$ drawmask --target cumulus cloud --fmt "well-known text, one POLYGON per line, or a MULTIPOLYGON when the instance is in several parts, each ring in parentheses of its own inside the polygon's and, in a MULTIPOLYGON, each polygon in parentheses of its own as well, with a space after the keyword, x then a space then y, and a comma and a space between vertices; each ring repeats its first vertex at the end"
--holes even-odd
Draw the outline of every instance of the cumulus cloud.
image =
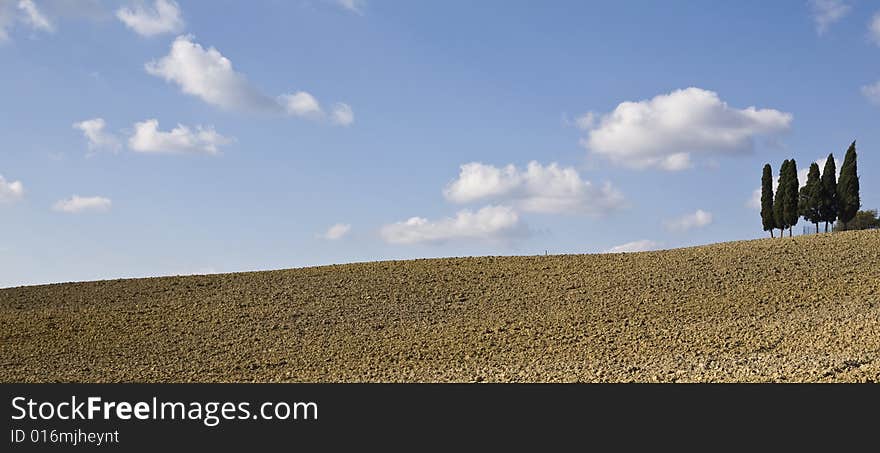
POLYGON ((37 7, 32 0, 20 0, 18 3, 18 7, 23 14, 22 20, 27 24, 34 29, 49 32, 54 32, 54 26, 49 20, 37 7))
POLYGON ((314 118, 323 115, 323 110, 317 100, 311 94, 301 91, 291 94, 281 95, 279 99, 288 114, 301 117, 310 117, 314 118))
POLYGON ((405 221, 386 225, 381 228, 380 234, 387 243, 398 244, 436 243, 452 240, 498 240, 517 234, 520 230, 519 216, 513 208, 504 206, 486 206, 475 212, 468 210, 459 211, 455 216, 433 221, 420 217, 413 217, 405 221))
POLYGON ((4 178, 3 175, 0 175, 0 203, 6 203, 18 201, 24 197, 24 187, 21 181, 9 181, 4 178))
POLYGON ((350 232, 351 228, 350 224, 337 223, 329 227, 324 233, 319 235, 320 238, 330 240, 336 240, 340 239, 345 236, 350 232))
POLYGON ((876 12, 873 16, 869 25, 869 35, 874 42, 878 45, 880 45, 880 12, 876 12))
POLYGON ((213 127, 196 126, 195 130, 179 123, 176 128, 166 132, 159 130, 159 123, 157 119, 149 119, 134 125, 134 133, 129 139, 128 144, 129 148, 137 152, 152 153, 179 153, 218 154, 218 146, 230 143, 232 140, 217 133, 213 127))
POLYGON ((356 14, 362 15, 364 10, 365 4, 365 0, 331 0, 336 4, 346 10, 352 12, 356 14))
POLYGON ((116 12, 116 17, 128 27, 140 35, 148 37, 168 33, 179 33, 184 29, 185 25, 179 6, 174 0, 156 0, 152 8, 146 7, 142 4, 138 4, 133 7, 121 7, 116 12))
POLYGON ((847 4, 842 0, 810 0, 810 6, 813 18, 816 26, 816 30, 819 35, 825 34, 829 26, 837 22, 847 15, 851 11, 851 6, 847 4))
POLYGON ((615 246, 609 249, 605 250, 605 253, 615 253, 638 252, 649 251, 658 249, 662 245, 661 243, 645 239, 643 240, 634 241, 615 246))
POLYGON ((159 59, 146 63, 145 68, 149 74, 177 84, 184 93, 197 97, 210 104, 229 109, 273 110, 279 108, 277 102, 254 89, 243 75, 235 71, 230 60, 225 57, 215 48, 204 49, 201 45, 192 41, 192 36, 177 36, 172 44, 169 54, 159 59))
POLYGON ((698 228, 702 228, 709 225, 713 222, 713 215, 709 212, 699 209, 693 213, 687 214, 675 219, 665 222, 665 225, 668 230, 678 232, 683 232, 698 228))
POLYGON ((74 194, 72 197, 56 202, 53 207, 55 211, 67 213, 100 212, 106 212, 111 208, 112 204, 111 200, 107 198, 99 196, 87 197, 82 197, 74 194))
MULTIPOLYGON (((176 37, 167 56, 146 63, 145 70, 150 74, 175 84, 186 94, 196 97, 207 103, 229 110, 246 110, 267 112, 321 120, 327 116, 317 99, 308 92, 301 91, 272 98, 264 94, 250 83, 245 76, 234 69, 231 61, 213 47, 206 49, 194 41, 190 34, 176 37)), ((348 104, 338 104, 330 119, 339 124, 348 125, 353 121, 353 112, 348 104), (339 106, 345 107, 339 111, 339 106)))
POLYGON ((333 122, 342 126, 347 126, 351 125, 354 121, 354 114, 352 108, 348 104, 342 103, 338 103, 334 105, 331 115, 333 122))
POLYGON ((510 203, 523 211, 545 213, 583 213, 593 215, 601 215, 622 207, 624 203, 624 196, 607 182, 602 186, 583 180, 573 167, 562 167, 555 163, 544 166, 532 160, 523 171, 511 164, 501 168, 476 162, 461 165, 459 176, 447 185, 443 192, 446 199, 456 203, 468 203, 478 201, 501 201, 510 203))
POLYGON ((692 153, 745 153, 754 150, 756 140, 760 137, 770 138, 789 129, 792 121, 792 114, 772 109, 734 108, 723 102, 715 92, 692 87, 656 96, 649 100, 621 103, 610 113, 604 115, 590 128, 588 137, 581 140, 581 144, 595 154, 602 156, 617 164, 635 169, 656 168, 673 171, 689 168, 692 164, 692 153))
POLYGON ((88 143, 88 150, 92 153, 104 150, 115 152, 119 150, 120 146, 119 140, 113 134, 106 131, 106 121, 102 118, 94 118, 78 122, 73 124, 73 128, 81 130, 88 143))

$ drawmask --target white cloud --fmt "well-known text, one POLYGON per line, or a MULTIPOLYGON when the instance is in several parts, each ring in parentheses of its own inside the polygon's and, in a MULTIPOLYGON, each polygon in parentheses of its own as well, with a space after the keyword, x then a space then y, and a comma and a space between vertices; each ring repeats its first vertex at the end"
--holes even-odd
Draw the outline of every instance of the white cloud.
POLYGON ((107 150, 115 152, 119 150, 120 146, 119 141, 113 134, 105 131, 106 124, 103 118, 95 118, 86 120, 73 124, 73 128, 80 130, 88 142, 88 148, 92 153, 103 150, 107 150))
POLYGON ((619 245, 606 250, 605 253, 614 253, 637 252, 649 251, 658 249, 662 245, 661 243, 649 240, 638 240, 619 245))
POLYGON ((861 89, 863 95, 870 101, 876 104, 880 105, 880 81, 873 84, 864 86, 861 89))
MULTIPOLYGON (((752 195, 749 199, 745 204, 747 208, 760 211, 761 207, 761 188, 759 187, 753 191, 752 195)), ((774 178, 773 187, 773 192, 775 193, 776 188, 778 185, 777 181, 774 178)))
POLYGON ((116 17, 128 27, 140 35, 148 37, 166 33, 179 33, 184 29, 185 25, 179 6, 174 0, 156 0, 152 9, 138 3, 134 8, 122 7, 116 11, 116 17))
POLYGON ((333 0, 336 4, 345 9, 349 11, 358 14, 362 16, 365 5, 365 0, 333 0))
POLYGON ((310 94, 304 91, 300 91, 293 94, 280 95, 279 99, 288 114, 301 117, 316 118, 323 115, 323 110, 317 100, 310 94))
POLYGON ((218 154, 218 146, 230 143, 232 140, 217 133, 213 127, 207 127, 197 126, 194 130, 184 125, 180 124, 175 128, 167 132, 160 131, 158 120, 154 119, 150 119, 134 124, 134 133, 129 139, 128 144, 129 148, 135 151, 149 153, 193 153, 218 154))
POLYGON ((79 213, 91 211, 94 212, 106 212, 111 208, 112 204, 111 200, 107 198, 99 196, 87 197, 81 197, 77 195, 73 195, 72 197, 56 202, 53 207, 54 211, 69 213, 79 213))
POLYGON ((34 30, 46 32, 54 32, 55 28, 52 22, 36 5, 32 0, 0 0, 0 44, 10 39, 9 35, 11 30, 16 23, 20 23, 25 25, 34 30))
POLYGON ((701 228, 710 225, 713 221, 713 215, 709 212, 699 209, 693 213, 684 215, 676 219, 665 222, 666 228, 671 231, 684 232, 692 229, 701 228))
POLYGON ((8 181, 0 174, 0 203, 16 202, 24 197, 24 187, 21 181, 8 181))
POLYGON ((757 137, 770 137, 789 130, 793 115, 776 110, 751 107, 740 109, 732 108, 714 92, 692 87, 638 102, 622 102, 610 113, 605 115, 590 129, 588 138, 582 139, 581 144, 594 153, 602 156, 617 164, 637 169, 658 168, 672 171, 690 168, 692 153, 744 153, 753 151, 757 137))
POLYGON ((332 121, 337 124, 344 126, 350 126, 354 121, 354 114, 352 108, 348 104, 342 103, 336 103, 332 111, 332 121))
POLYGON ((277 110, 281 107, 272 99, 264 95, 250 85, 244 76, 234 70, 231 61, 225 57, 215 48, 204 49, 201 45, 192 41, 192 36, 178 36, 172 44, 169 54, 162 58, 146 63, 145 68, 148 73, 177 84, 184 93, 197 97, 208 103, 227 109, 277 110))
MULTIPOLYGON (((184 93, 197 97, 210 104, 229 110, 245 110, 260 111, 316 119, 326 118, 326 115, 317 99, 308 92, 301 91, 272 98, 264 94, 249 83, 243 74, 235 71, 230 60, 213 47, 206 49, 194 42, 191 34, 176 37, 167 56, 145 63, 145 70, 150 74, 178 85, 184 93)), ((331 118, 338 124, 349 125, 345 121, 354 119, 349 105, 339 103, 331 118), (339 106, 345 106, 341 111, 339 106)))
POLYGON ((512 208, 504 206, 486 206, 475 212, 468 210, 459 211, 455 217, 449 217, 436 221, 432 221, 419 217, 413 217, 405 221, 383 226, 379 233, 385 241, 394 244, 404 244, 433 243, 460 239, 483 240, 497 240, 516 234, 520 229, 519 216, 512 208))
POLYGON ((869 34, 872 40, 878 45, 880 45, 880 12, 876 12, 873 16, 869 25, 869 34))
POLYGON ((329 227, 323 234, 319 235, 320 238, 330 240, 336 240, 340 239, 349 233, 351 229, 351 225, 349 224, 338 223, 329 227))
POLYGON ((448 184, 443 192, 446 199, 456 203, 465 203, 490 200, 510 202, 523 211, 546 213, 584 213, 594 215, 601 215, 622 207, 624 200, 624 196, 608 183, 601 186, 583 180, 573 167, 562 167, 555 163, 544 166, 532 160, 523 171, 511 164, 501 168, 476 162, 461 165, 458 178, 448 184))
POLYGON ((23 14, 22 20, 31 27, 35 29, 47 32, 54 32, 54 26, 49 20, 35 5, 32 0, 20 0, 18 3, 18 7, 23 14))
POLYGON ((828 27, 845 17, 851 11, 851 6, 840 0, 810 0, 810 5, 813 18, 816 25, 816 30, 819 35, 823 34, 827 31, 828 27))

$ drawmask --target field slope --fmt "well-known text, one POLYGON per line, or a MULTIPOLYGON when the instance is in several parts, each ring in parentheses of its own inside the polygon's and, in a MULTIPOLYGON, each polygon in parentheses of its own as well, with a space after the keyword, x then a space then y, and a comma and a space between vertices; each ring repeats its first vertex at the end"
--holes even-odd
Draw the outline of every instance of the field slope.
POLYGON ((0 381, 154 382, 287 381, 585 381, 700 382, 759 381, 880 381, 880 231, 727 243, 677 250, 629 254, 465 258, 366 263, 252 273, 122 280, 0 289, 0 381))

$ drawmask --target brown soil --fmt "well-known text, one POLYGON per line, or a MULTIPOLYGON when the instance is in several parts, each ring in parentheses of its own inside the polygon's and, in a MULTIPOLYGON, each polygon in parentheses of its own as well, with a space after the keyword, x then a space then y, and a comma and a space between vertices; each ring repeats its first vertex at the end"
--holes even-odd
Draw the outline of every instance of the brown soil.
POLYGON ((779 382, 880 381, 880 231, 737 242, 668 251, 627 254, 462 258, 366 263, 265 272, 106 281, 0 289, 0 382, 135 382, 306 381, 319 382, 410 381, 610 381, 713 382, 774 381, 779 382))

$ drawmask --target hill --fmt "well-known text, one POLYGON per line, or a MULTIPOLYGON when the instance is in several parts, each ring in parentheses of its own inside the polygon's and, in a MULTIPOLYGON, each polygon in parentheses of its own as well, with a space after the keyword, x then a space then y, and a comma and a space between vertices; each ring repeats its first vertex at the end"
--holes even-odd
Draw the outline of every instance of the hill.
POLYGON ((0 289, 0 379, 4 382, 75 382, 376 381, 635 381, 649 382, 808 381, 880 381, 880 231, 866 231, 727 243, 665 251, 622 254, 458 258, 380 262, 249 273, 119 280, 0 289))

